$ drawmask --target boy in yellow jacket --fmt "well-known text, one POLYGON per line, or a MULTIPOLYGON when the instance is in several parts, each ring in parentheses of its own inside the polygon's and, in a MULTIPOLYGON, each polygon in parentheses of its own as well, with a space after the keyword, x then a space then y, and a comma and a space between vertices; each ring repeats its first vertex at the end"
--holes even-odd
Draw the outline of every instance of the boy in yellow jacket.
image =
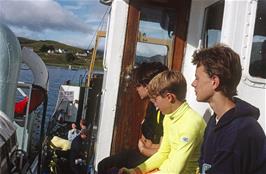
POLYGON ((205 127, 206 125, 202 117, 193 110, 189 106, 185 99, 187 87, 185 79, 181 73, 176 71, 164 71, 153 78, 148 85, 149 96, 154 104, 165 116, 163 123, 163 127, 164 135, 158 152, 156 153, 140 165, 133 169, 121 168, 118 174, 140 174, 145 173, 168 174, 190 174, 195 173, 198 165, 198 160, 205 127))

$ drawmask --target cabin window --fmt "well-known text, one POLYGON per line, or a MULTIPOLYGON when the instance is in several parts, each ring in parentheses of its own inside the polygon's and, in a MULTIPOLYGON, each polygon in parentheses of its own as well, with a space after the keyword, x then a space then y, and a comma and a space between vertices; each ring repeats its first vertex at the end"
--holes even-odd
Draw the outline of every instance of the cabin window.
POLYGON ((215 3, 205 9, 204 20, 203 30, 202 35, 203 47, 210 47, 220 42, 221 36, 221 31, 223 18, 224 8, 224 0, 223 0, 215 3))
POLYGON ((138 39, 136 50, 135 64, 137 65, 146 62, 160 62, 164 64, 167 64, 171 55, 172 41, 172 37, 174 29, 174 24, 175 14, 173 10, 162 8, 149 8, 141 7, 140 12, 139 34, 138 39))
POLYGON ((261 78, 266 78, 266 1, 262 0, 259 0, 258 2, 256 16, 254 32, 252 46, 250 61, 249 72, 250 75, 254 77, 261 78))
POLYGON ((151 44, 147 43, 138 42, 137 44, 137 48, 135 62, 136 65, 140 64, 144 62, 161 62, 162 64, 166 64, 167 48, 166 46, 158 45, 151 44))

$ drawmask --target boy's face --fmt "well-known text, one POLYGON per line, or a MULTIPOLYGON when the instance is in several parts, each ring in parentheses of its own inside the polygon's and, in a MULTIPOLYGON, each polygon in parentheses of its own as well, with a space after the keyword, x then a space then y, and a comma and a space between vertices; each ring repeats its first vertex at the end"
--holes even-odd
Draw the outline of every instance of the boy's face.
POLYGON ((81 138, 83 139, 87 139, 87 135, 83 134, 81 134, 81 138))
POLYGON ((76 129, 76 124, 75 123, 71 123, 73 124, 71 125, 72 129, 76 129))
POLYGON ((205 69, 203 65, 201 65, 196 68, 195 79, 192 83, 192 85, 195 89, 195 92, 197 101, 202 102, 208 102, 211 96, 213 96, 213 94, 215 91, 216 86, 215 85, 215 80, 208 75, 205 71, 205 69))
POLYGON ((140 85, 136 87, 136 89, 141 99, 143 99, 147 97, 148 97, 148 91, 146 86, 140 85))
POLYGON ((82 124, 80 124, 80 128, 82 129, 86 129, 86 126, 82 124))
POLYGON ((171 100, 167 94, 164 96, 160 96, 160 95, 150 99, 151 101, 155 106, 157 108, 165 115, 165 114, 169 114, 172 113, 171 108, 171 100))
POLYGON ((82 122, 80 122, 80 128, 82 129, 86 129, 87 128, 85 124, 82 122))

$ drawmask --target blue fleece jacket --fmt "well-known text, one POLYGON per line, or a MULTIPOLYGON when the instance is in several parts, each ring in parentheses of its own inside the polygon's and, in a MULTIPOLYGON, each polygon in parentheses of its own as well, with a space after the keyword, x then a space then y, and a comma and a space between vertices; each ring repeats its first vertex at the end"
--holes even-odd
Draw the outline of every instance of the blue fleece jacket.
POLYGON ((266 174, 266 142, 265 133, 257 121, 260 113, 259 109, 240 99, 234 98, 237 107, 235 107, 225 113, 216 125, 215 115, 213 115, 208 123, 204 136, 204 141, 202 146, 200 159, 199 161, 201 174, 266 174))

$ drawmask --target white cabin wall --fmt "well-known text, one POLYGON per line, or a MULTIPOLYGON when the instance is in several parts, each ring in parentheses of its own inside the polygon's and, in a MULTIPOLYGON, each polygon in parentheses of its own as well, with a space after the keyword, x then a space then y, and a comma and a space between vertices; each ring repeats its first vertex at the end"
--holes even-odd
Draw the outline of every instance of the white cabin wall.
POLYGON ((191 5, 191 9, 189 23, 187 39, 187 43, 184 61, 183 62, 182 70, 181 70, 185 77, 187 81, 187 100, 190 105, 198 112, 203 116, 205 113, 209 113, 210 109, 209 110, 209 105, 206 103, 201 103, 196 101, 196 97, 195 94, 194 89, 191 85, 193 81, 195 78, 195 72, 196 66, 195 66, 191 63, 192 57, 193 54, 196 49, 200 47, 201 38, 202 26, 203 26, 204 12, 205 8, 210 5, 218 1, 216 0, 215 1, 207 0, 203 1, 193 0, 191 5))
POLYGON ((243 40, 243 47, 241 51, 241 56, 243 59, 242 65, 243 65, 243 73, 241 82, 239 86, 239 96, 245 100, 249 102, 260 109, 260 116, 259 121, 265 132, 266 130, 266 82, 265 78, 264 80, 256 78, 250 76, 248 71, 250 59, 252 44, 253 35, 254 29, 254 25, 255 21, 257 5, 257 1, 253 0, 254 1, 250 0, 248 6, 248 11, 246 15, 247 16, 246 21, 246 29, 244 34, 245 36, 245 40, 243 40))
POLYGON ((121 69, 123 53, 125 37, 128 12, 128 3, 122 0, 114 0, 112 3, 108 29, 107 34, 106 45, 104 59, 104 77, 103 82, 101 104, 100 111, 98 132, 96 144, 95 160, 95 164, 98 164, 99 161, 106 157, 110 155, 110 151, 111 147, 113 131, 116 109, 117 100, 120 78, 121 69))
POLYGON ((240 54, 242 40, 244 39, 242 35, 245 29, 244 25, 246 24, 246 17, 245 15, 248 7, 248 3, 247 0, 235 1, 229 0, 225 0, 225 6, 224 10, 223 21, 221 37, 221 42, 226 44, 234 48, 234 50, 240 54))
POLYGON ((265 119, 265 111, 266 89, 265 80, 261 83, 256 82, 256 80, 252 82, 253 79, 248 72, 250 56, 251 52, 254 27, 256 12, 257 1, 253 0, 249 0, 235 1, 227 0, 226 3, 225 8, 223 28, 221 38, 221 42, 230 45, 234 50, 240 54, 241 62, 243 71, 242 72, 242 78, 238 87, 238 97, 246 101, 259 108, 261 115, 258 121, 265 131, 266 126, 265 119))

